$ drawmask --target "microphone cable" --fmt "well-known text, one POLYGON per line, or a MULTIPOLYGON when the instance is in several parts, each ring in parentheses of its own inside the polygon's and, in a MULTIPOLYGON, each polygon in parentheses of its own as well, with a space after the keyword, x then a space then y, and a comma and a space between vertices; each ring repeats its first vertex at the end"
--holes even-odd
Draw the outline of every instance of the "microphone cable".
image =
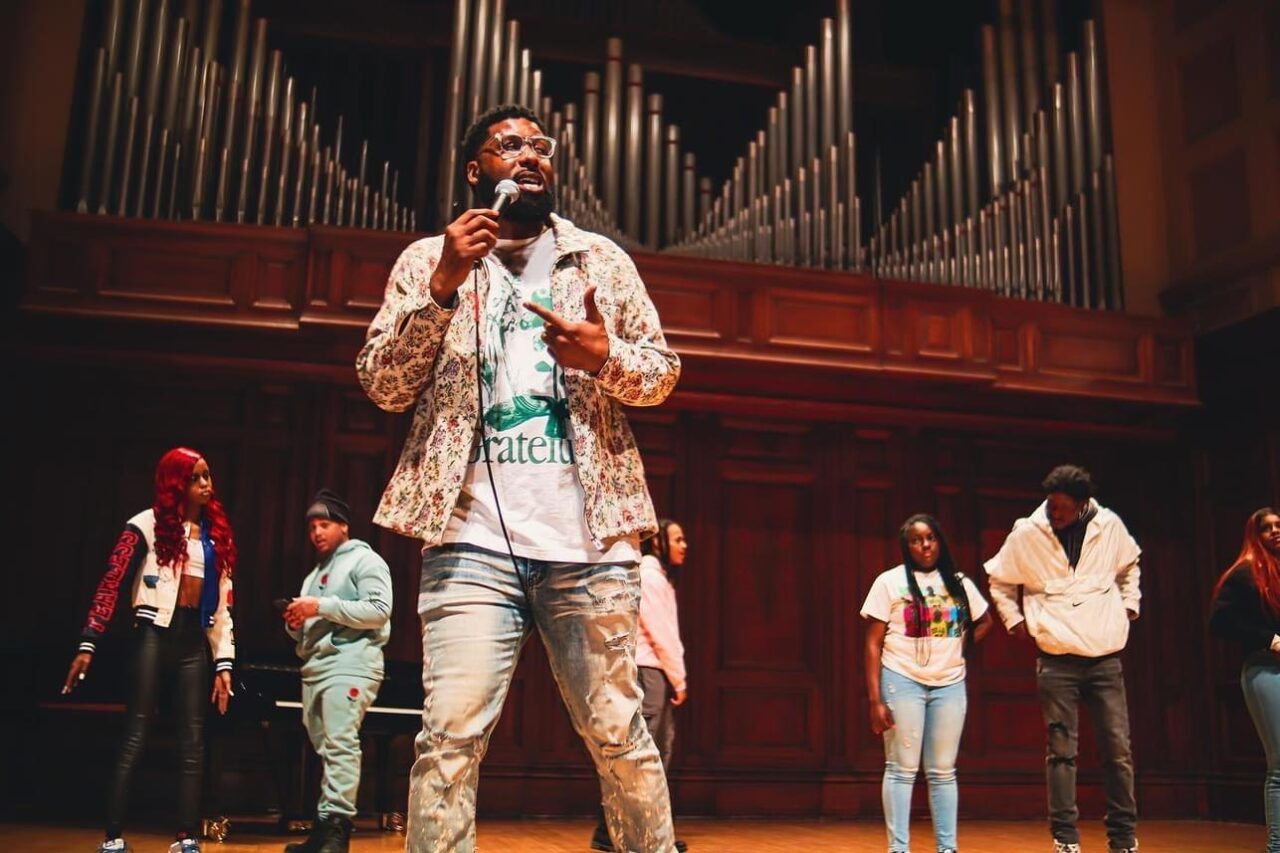
POLYGON ((501 506, 489 446, 485 438, 484 397, 481 364, 482 357, 480 327, 482 313, 480 309, 480 281, 482 272, 485 285, 485 299, 487 303, 491 281, 489 273, 481 258, 474 261, 473 274, 474 283, 472 296, 475 339, 475 370, 477 393, 477 409, 476 432, 479 443, 479 450, 484 460, 502 533, 513 567, 519 577, 517 558, 510 538, 501 506))

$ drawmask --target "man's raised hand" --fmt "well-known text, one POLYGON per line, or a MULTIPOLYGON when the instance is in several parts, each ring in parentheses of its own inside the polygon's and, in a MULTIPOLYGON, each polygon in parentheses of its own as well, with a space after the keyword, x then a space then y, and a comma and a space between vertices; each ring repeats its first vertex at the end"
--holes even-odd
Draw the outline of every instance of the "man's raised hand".
POLYGON ((532 302, 525 302, 524 307, 541 317, 545 324, 542 336, 552 357, 563 367, 579 369, 594 375, 602 368, 609 356, 609 341, 602 317, 595 302, 596 287, 592 285, 587 288, 583 296, 585 316, 583 321, 570 321, 551 310, 532 302))
POLYGON ((458 289, 466 278, 476 261, 486 256, 497 242, 499 230, 497 213, 491 209, 468 209, 446 227, 441 255, 430 281, 431 296, 440 306, 452 306, 458 289))

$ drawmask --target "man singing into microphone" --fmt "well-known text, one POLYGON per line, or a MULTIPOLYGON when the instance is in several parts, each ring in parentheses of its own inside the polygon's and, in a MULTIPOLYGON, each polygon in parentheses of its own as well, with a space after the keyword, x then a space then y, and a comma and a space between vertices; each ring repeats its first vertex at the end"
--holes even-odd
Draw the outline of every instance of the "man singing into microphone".
POLYGON ((674 846, 668 793, 659 754, 645 726, 634 654, 639 589, 639 538, 653 535, 657 526, 637 447, 620 405, 658 405, 679 379, 680 360, 666 345, 659 319, 630 259, 618 246, 555 215, 554 140, 545 135, 535 114, 521 106, 505 106, 481 115, 462 140, 459 158, 475 203, 438 236, 413 243, 399 257, 357 363, 361 383, 374 403, 391 412, 417 408, 403 451, 374 521, 424 542, 418 609, 422 624, 425 704, 411 776, 407 849, 416 853, 473 852, 478 770, 527 634, 537 628, 570 717, 596 764, 609 831, 616 849, 638 853, 670 853, 674 846), (514 180, 520 196, 500 213, 494 209, 498 183, 514 180))

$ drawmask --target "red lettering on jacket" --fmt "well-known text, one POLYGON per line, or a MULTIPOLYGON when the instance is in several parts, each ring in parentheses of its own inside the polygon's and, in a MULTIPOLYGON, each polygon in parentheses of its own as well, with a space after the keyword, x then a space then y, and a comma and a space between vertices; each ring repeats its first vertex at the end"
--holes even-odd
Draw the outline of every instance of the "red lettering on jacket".
POLYGON ((121 583, 135 557, 141 538, 138 532, 131 528, 126 528, 113 549, 108 561, 108 569, 99 584, 90 608, 87 621, 87 629, 98 634, 104 633, 114 613, 118 600, 121 583))

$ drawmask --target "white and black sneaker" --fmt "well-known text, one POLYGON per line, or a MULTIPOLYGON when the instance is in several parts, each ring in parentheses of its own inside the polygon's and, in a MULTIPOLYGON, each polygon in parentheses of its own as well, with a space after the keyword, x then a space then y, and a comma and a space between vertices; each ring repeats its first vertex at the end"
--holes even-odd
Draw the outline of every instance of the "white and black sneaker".
POLYGON ((168 853, 200 853, 200 849, 199 840, 192 838, 177 839, 168 847, 168 853))
POLYGON ((1070 843, 1054 840, 1054 853, 1082 853, 1081 846, 1077 843, 1070 843))
POLYGON ((105 840, 99 844, 97 849, 98 853, 131 853, 131 849, 122 837, 116 837, 116 838, 105 840))

